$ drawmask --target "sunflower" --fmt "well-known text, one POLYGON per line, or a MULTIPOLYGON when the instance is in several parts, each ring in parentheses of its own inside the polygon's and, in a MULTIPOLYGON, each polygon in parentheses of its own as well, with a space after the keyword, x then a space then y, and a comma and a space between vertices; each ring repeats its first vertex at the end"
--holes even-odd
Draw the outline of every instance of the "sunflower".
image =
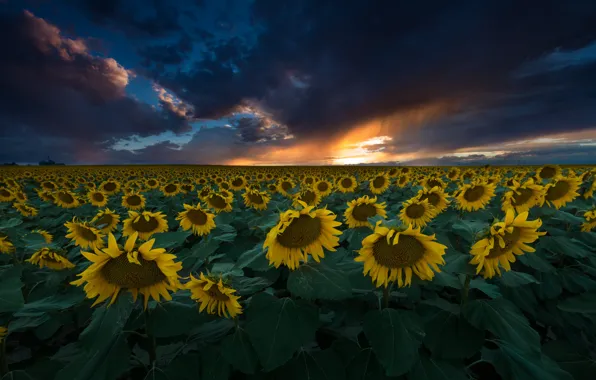
POLYGON ((438 213, 437 209, 427 200, 420 200, 416 197, 415 197, 407 201, 403 202, 403 206, 399 214, 400 219, 404 225, 411 225, 414 227, 425 227, 438 213))
POLYGON ((75 208, 80 206, 80 203, 75 194, 67 190, 60 190, 55 193, 54 201, 59 207, 66 208, 75 208))
POLYGON ((522 184, 514 180, 510 190, 503 195, 502 202, 502 209, 505 211, 510 208, 514 208, 517 213, 521 213, 527 211, 531 208, 541 203, 544 196, 545 196, 544 189, 541 185, 535 184, 533 179, 530 178, 522 184))
POLYGON ((50 191, 46 190, 41 190, 37 189, 36 191, 39 198, 43 200, 43 201, 55 203, 55 194, 50 191))
POLYGON ((136 192, 132 192, 127 194, 122 197, 122 206, 130 210, 137 210, 141 209, 145 207, 145 201, 146 203, 145 197, 141 194, 136 192))
POLYGON ((287 197, 291 197, 292 196, 289 192, 293 189, 295 188, 295 182, 290 179, 285 179, 281 180, 278 184, 277 189, 278 192, 287 197))
POLYGON ((424 187, 428 189, 433 189, 431 188, 437 187, 443 190, 446 186, 445 182, 438 176, 429 176, 431 177, 427 177, 423 178, 420 184, 424 187))
POLYGON ((437 187, 431 188, 433 189, 423 188, 417 193, 416 198, 420 201, 428 200, 428 201, 435 209, 439 213, 443 212, 447 208, 449 204, 449 200, 447 198, 447 194, 441 189, 437 187))
POLYGON ((331 194, 332 190, 333 190, 332 185, 329 181, 325 180, 319 180, 314 184, 313 188, 320 196, 322 198, 331 194))
POLYGON ((157 189, 159 186, 159 182, 158 180, 154 178, 150 178, 150 179, 145 180, 145 186, 150 189, 157 189))
POLYGON ((348 207, 344 213, 345 220, 349 228, 366 227, 373 227, 367 219, 378 215, 384 218, 386 217, 386 202, 376 203, 377 199, 376 197, 370 198, 366 195, 347 203, 348 207))
POLYGON ((299 202, 305 202, 308 206, 312 206, 316 207, 321 201, 321 197, 319 193, 314 190, 310 188, 305 188, 300 191, 293 196, 294 200, 293 201, 293 207, 299 207, 299 202))
POLYGON ((103 239, 104 235, 102 232, 94 227, 90 226, 88 222, 78 222, 75 217, 73 220, 64 224, 67 228, 68 232, 65 237, 74 241, 76 246, 79 246, 83 249, 90 248, 94 249, 103 247, 104 243, 103 239))
POLYGON ((583 194, 584 199, 589 199, 593 197, 594 193, 596 190, 596 179, 593 179, 591 183, 587 183, 585 187, 583 189, 583 194))
POLYGON ((92 218, 91 223, 95 228, 99 229, 102 233, 106 233, 114 231, 117 227, 120 220, 120 216, 108 208, 101 210, 92 218))
POLYGON ((185 183, 180 186, 181 193, 187 194, 193 191, 195 187, 194 184, 186 183, 185 183))
POLYGON ((47 190, 52 191, 56 190, 58 186, 53 181, 49 181, 43 181, 40 185, 43 190, 47 190))
POLYGON ((42 236, 47 244, 49 244, 53 241, 53 237, 48 231, 40 229, 36 229, 38 230, 33 230, 32 233, 36 233, 42 236))
POLYGON ((267 209, 267 205, 271 198, 270 198, 269 194, 265 191, 251 190, 253 191, 247 191, 242 194, 244 200, 245 206, 253 208, 259 210, 263 210, 267 209))
POLYGON ((340 178, 336 181, 336 186, 340 192, 345 193, 354 192, 357 186, 357 182, 354 176, 344 176, 340 178))
POLYGON ((190 281, 183 286, 191 291, 191 299, 196 300, 200 305, 199 312, 206 310, 208 314, 217 314, 226 318, 233 318, 242 313, 242 307, 237 300, 241 297, 234 294, 236 289, 226 286, 221 278, 218 279, 211 276, 206 276, 200 272, 199 280, 190 274, 190 281))
POLYGON ((381 227, 381 221, 378 221, 372 234, 363 239, 359 254, 354 260, 358 262, 364 262, 363 274, 371 277, 378 287, 383 285, 387 287, 389 283, 397 281, 399 287, 410 286, 413 273, 423 280, 433 280, 434 272, 440 272, 438 265, 444 265, 443 256, 447 247, 437 242, 434 235, 426 235, 421 233, 419 228, 415 228, 410 224, 406 229, 381 227))
POLYGON ((246 185, 246 181, 242 176, 238 176, 233 179, 232 180, 229 184, 232 189, 236 191, 243 189, 246 185))
POLYGON ((205 202, 207 203, 208 207, 214 209, 215 213, 226 212, 232 212, 232 198, 228 197, 221 193, 217 193, 213 192, 206 198, 205 202))
POLYGON ((0 253, 9 254, 14 252, 15 248, 13 244, 8 240, 8 236, 3 233, 0 230, 0 253))
POLYGON ((398 176, 394 183, 397 187, 403 188, 404 187, 410 182, 410 178, 408 174, 402 174, 398 176))
POLYGON ((209 196, 213 191, 211 187, 207 186, 206 186, 201 189, 201 190, 197 192, 198 198, 203 201, 206 201, 209 196))
POLYGON ((70 269, 76 267, 68 259, 59 253, 51 250, 50 248, 44 247, 33 254, 30 258, 25 261, 35 265, 38 265, 40 269, 45 267, 56 270, 70 269))
POLYGON ((150 296, 159 303, 162 296, 166 300, 173 299, 168 291, 175 291, 181 288, 178 273, 182 268, 181 263, 174 261, 175 255, 166 253, 164 248, 153 248, 155 238, 144 243, 137 248, 135 244, 139 235, 135 231, 127 240, 122 250, 118 245, 113 234, 109 234, 108 247, 102 250, 96 248, 94 253, 81 251, 81 254, 93 264, 76 276, 82 277, 70 284, 80 286, 85 284, 84 288, 87 298, 92 299, 96 297, 93 307, 111 297, 109 305, 114 303, 120 291, 124 289, 131 292, 135 303, 139 293, 144 296, 144 308, 146 309, 150 296))
POLYGON ((176 220, 180 221, 180 225, 184 231, 192 230, 195 235, 201 236, 209 234, 212 229, 216 227, 214 220, 215 215, 204 210, 198 204, 194 206, 183 204, 185 211, 179 212, 176 220))
POLYGON ((555 178, 556 177, 561 175, 561 168, 557 165, 545 165, 537 170, 536 175, 538 182, 542 181, 543 180, 550 180, 555 178))
POLYGON ((100 190, 92 190, 87 193, 87 198, 90 203, 94 206, 99 207, 105 207, 108 201, 108 197, 107 194, 100 190))
POLYGON ((27 195, 21 190, 22 191, 17 191, 14 193, 15 197, 15 200, 19 203, 25 203, 28 199, 27 195))
POLYGON ((13 206, 22 216, 27 217, 35 216, 38 214, 38 210, 33 207, 28 205, 24 203, 14 203, 13 206))
POLYGON ((596 208, 593 209, 588 211, 583 214, 584 218, 585 218, 586 222, 582 223, 581 227, 581 231, 584 232, 588 232, 595 228, 596 226, 596 208))
POLYGON ((119 192, 121 187, 121 185, 118 181, 112 180, 108 180, 103 182, 99 185, 99 189, 108 195, 113 195, 119 192))
POLYGON ((171 197, 175 196, 180 193, 180 187, 178 183, 177 183, 172 182, 162 186, 161 191, 165 197, 171 197))
POLYGON ((283 264, 293 270, 299 267, 301 261, 306 261, 309 253, 317 263, 324 254, 323 247, 333 252, 339 244, 340 231, 334 228, 342 224, 336 221, 336 215, 326 209, 315 209, 303 202, 299 201, 302 210, 288 210, 280 214, 280 220, 268 233, 263 247, 268 249, 266 256, 276 268, 283 264))
POLYGON ((484 278, 492 278, 496 274, 501 275, 500 266, 506 271, 511 270, 510 263, 516 262, 515 255, 521 255, 527 252, 534 252, 535 250, 526 244, 532 243, 547 232, 537 232, 543 222, 539 219, 532 221, 527 220, 528 215, 527 211, 515 216, 515 212, 512 208, 506 211, 505 220, 494 222, 490 229, 489 236, 477 241, 471 248, 470 252, 473 257, 469 264, 477 265, 476 272, 478 274, 483 271, 484 278))
POLYGON ((390 181, 388 175, 384 173, 381 173, 371 178, 369 183, 369 187, 370 191, 374 194, 381 194, 387 190, 390 185, 390 181))
POLYGON ((13 200, 14 200, 15 197, 12 191, 11 190, 4 187, 0 187, 0 202, 9 202, 13 200))
POLYGON ((461 173, 460 169, 456 167, 451 167, 453 168, 450 168, 446 175, 449 180, 454 181, 458 179, 461 173))
POLYGON ((458 193, 455 197, 458 204, 459 209, 470 211, 475 211, 484 208, 490 201, 495 194, 496 186, 495 184, 488 184, 485 182, 475 181, 469 184, 465 184, 460 188, 458 193))
POLYGON ((564 206, 569 202, 572 202, 575 198, 579 196, 578 190, 581 185, 581 181, 579 178, 571 177, 558 176, 544 187, 544 196, 541 205, 545 202, 550 206, 554 207, 557 209, 564 206))
POLYGON ((138 237, 142 240, 147 240, 154 234, 168 231, 168 222, 163 213, 157 212, 144 211, 140 213, 132 210, 128 212, 129 217, 123 221, 123 236, 131 236, 138 232, 138 237))

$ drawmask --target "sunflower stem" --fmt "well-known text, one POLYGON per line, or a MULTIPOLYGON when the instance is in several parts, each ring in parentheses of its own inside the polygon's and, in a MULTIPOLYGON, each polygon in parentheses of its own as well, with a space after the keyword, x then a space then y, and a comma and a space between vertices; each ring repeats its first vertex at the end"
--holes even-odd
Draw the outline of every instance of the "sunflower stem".
POLYGON ((156 359, 156 340, 154 335, 150 328, 149 319, 150 321, 150 313, 149 309, 145 309, 144 313, 145 317, 145 330, 149 343, 149 349, 148 354, 149 352, 150 367, 153 367, 154 364, 156 359))
POLYGON ((383 307, 384 309, 389 307, 389 299, 390 289, 389 285, 383 288, 383 307))
POLYGON ((466 306, 469 298, 469 291, 471 279, 471 275, 466 275, 466 276, 462 290, 461 301, 461 305, 460 305, 462 308, 466 306))

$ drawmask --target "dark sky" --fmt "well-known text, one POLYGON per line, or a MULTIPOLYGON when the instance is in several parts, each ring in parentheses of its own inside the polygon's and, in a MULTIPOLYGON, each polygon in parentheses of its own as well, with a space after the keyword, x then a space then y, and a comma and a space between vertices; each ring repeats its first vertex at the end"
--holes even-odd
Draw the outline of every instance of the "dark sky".
POLYGON ((581 0, 475 0, 455 1, 433 0, 406 1, 342 0, 86 0, 28 1, 4 0, 0 7, 0 162, 36 162, 47 157, 70 164, 186 163, 193 164, 335 164, 386 163, 437 164, 482 163, 596 163, 596 2, 581 0))

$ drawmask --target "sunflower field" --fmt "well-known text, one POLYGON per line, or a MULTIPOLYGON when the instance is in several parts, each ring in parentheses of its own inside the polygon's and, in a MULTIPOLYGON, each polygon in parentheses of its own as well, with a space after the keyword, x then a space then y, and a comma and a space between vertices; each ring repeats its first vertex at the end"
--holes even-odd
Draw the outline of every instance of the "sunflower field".
POLYGON ((596 188, 595 167, 546 165, 541 167, 273 167, 189 166, 39 167, 7 167, 0 169, 0 380, 226 379, 355 380, 400 379, 444 380, 487 379, 587 380, 596 378, 596 188))

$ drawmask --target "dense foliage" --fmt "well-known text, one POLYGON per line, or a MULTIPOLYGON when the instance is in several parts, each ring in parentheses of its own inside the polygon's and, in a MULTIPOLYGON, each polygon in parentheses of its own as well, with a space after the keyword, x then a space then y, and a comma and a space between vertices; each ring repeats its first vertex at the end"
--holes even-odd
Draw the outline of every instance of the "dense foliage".
POLYGON ((312 379, 441 379, 588 380, 596 373, 596 228, 594 197, 596 172, 592 167, 546 167, 409 168, 405 167, 118 167, 4 168, 0 173, 0 379, 312 379))

